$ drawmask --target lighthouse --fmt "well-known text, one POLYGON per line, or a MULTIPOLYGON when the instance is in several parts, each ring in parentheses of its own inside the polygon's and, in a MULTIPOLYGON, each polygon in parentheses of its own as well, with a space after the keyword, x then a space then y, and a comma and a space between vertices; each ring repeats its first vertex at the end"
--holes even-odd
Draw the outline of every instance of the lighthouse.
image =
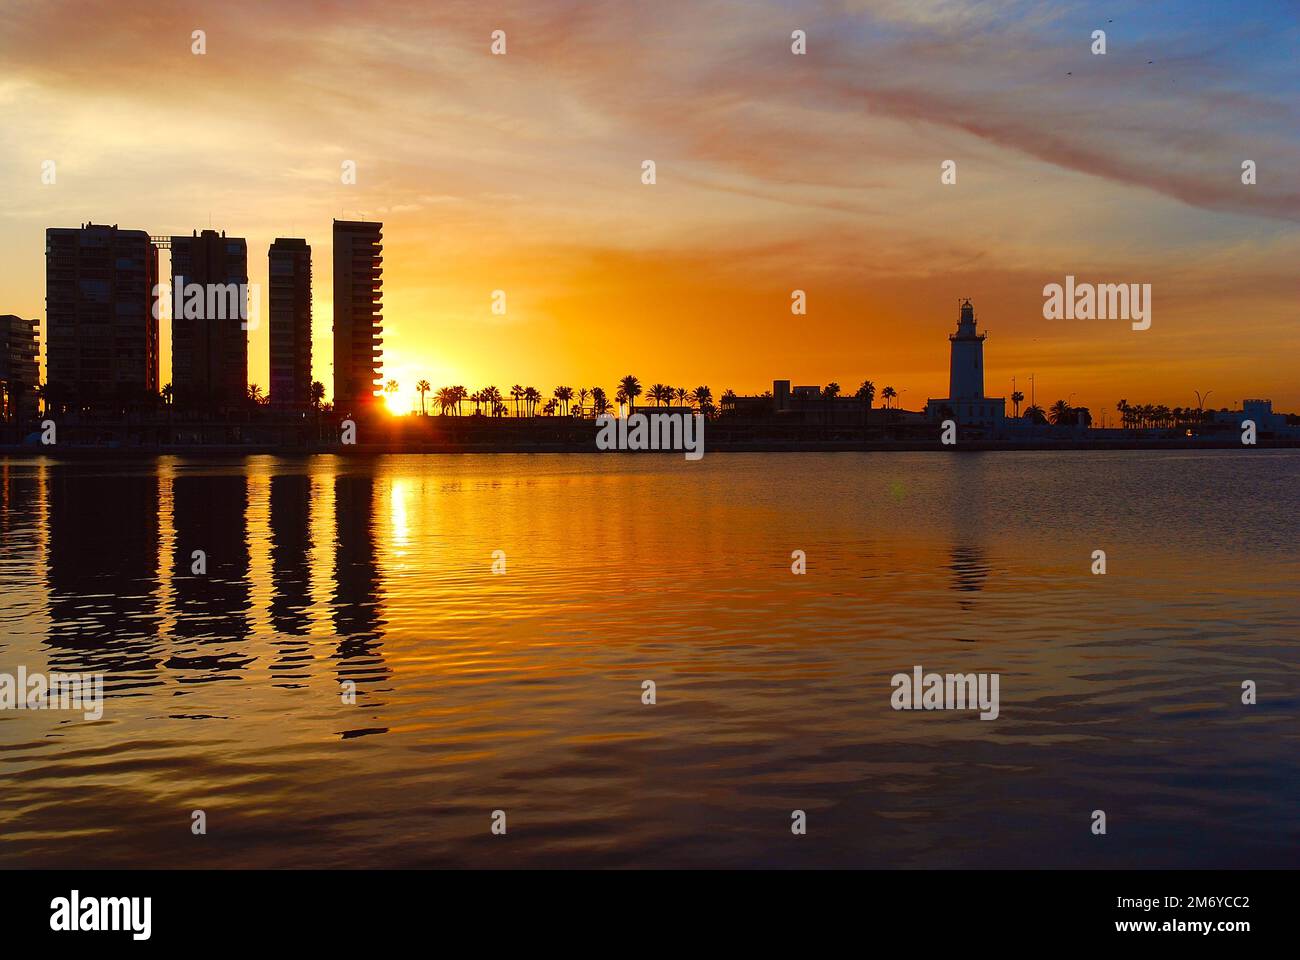
POLYGON ((1002 428, 1005 415, 1005 400, 1001 398, 986 398, 984 394, 984 344, 987 334, 978 332, 973 302, 967 297, 960 301, 956 331, 949 335, 950 347, 949 397, 928 400, 926 410, 928 419, 935 423, 951 419, 961 426, 977 427, 988 433, 994 433, 1002 428))
POLYGON ((949 336, 951 346, 949 399, 982 399, 984 395, 983 347, 986 334, 977 333, 973 305, 969 299, 963 299, 960 305, 957 331, 949 336))

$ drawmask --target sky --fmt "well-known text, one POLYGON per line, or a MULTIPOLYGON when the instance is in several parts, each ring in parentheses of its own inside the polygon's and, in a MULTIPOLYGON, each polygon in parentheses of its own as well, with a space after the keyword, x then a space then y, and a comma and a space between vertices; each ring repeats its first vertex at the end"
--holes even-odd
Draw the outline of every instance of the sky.
MULTIPOLYGON (((93 221, 164 235, 211 227, 248 240, 251 282, 266 284, 266 248, 276 236, 305 237, 314 249, 314 373, 332 393, 331 218, 384 221, 384 376, 399 381, 401 401, 416 405, 415 385, 606 387, 630 372, 643 382, 757 394, 781 378, 799 384, 894 385, 906 409, 947 394, 948 343, 961 297, 972 297, 986 341, 986 394, 1009 397, 1012 382, 1046 406, 1058 399, 1112 413, 1118 400, 1194 407, 1199 389, 1215 408, 1256 396, 1300 412, 1300 56, 1300 4, 1208 2, 1093 3, 929 0, 570 2, 172 2, 165 4, 4 0, 0 27, 0 312, 44 318, 44 229, 93 221), (1070 275, 1082 282, 1152 284, 1151 329, 1136 332, 1126 320, 1044 320, 1044 287, 1070 275), (807 315, 791 314, 792 290, 806 291, 807 315), (506 54, 491 54, 494 30, 506 32, 506 54), (793 30, 806 32, 806 54, 791 52, 793 30), (1243 161, 1255 162, 1257 183, 1242 184, 1243 161), (1093 54, 1093 31, 1105 30, 1106 54, 1093 54), (205 31, 206 54, 193 53, 193 30, 205 31), (655 161, 655 184, 641 182, 644 160, 655 161), (44 161, 55 160, 55 183, 42 183, 44 161), (505 315, 492 312, 495 290, 505 291, 505 315), (955 162, 956 183, 940 180, 946 160, 955 162), (356 183, 343 183, 344 162, 356 162, 356 183)), ((266 324, 250 340, 250 381, 267 385, 266 324)), ((163 382, 170 380, 170 338, 163 329, 163 382)))

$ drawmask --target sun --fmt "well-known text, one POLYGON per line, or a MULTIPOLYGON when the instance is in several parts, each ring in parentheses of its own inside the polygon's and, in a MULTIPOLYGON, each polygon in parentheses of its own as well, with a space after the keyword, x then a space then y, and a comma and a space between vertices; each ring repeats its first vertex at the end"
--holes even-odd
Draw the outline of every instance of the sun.
POLYGON ((394 415, 402 415, 408 412, 406 401, 398 391, 384 393, 385 403, 390 413, 394 415))

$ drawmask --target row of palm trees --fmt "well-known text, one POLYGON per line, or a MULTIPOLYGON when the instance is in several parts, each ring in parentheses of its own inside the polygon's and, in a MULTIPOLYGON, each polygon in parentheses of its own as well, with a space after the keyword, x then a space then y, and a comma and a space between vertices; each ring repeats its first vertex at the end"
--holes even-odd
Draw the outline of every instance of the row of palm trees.
MULTIPOLYGON (((464 385, 445 386, 435 390, 427 379, 420 379, 415 388, 420 397, 420 414, 428 415, 427 395, 432 394, 441 415, 463 415, 465 403, 474 403, 474 415, 530 417, 537 416, 567 416, 600 415, 624 406, 634 412, 639 398, 644 397, 658 408, 667 407, 691 408, 707 415, 715 415, 719 410, 710 387, 701 384, 692 389, 657 383, 645 389, 637 376, 627 375, 620 380, 611 398, 603 387, 575 388, 565 385, 555 387, 549 399, 534 387, 515 384, 505 395, 495 385, 470 393, 464 385)), ((876 388, 872 381, 865 379, 853 395, 870 405, 875 401, 876 388)), ((822 398, 832 399, 842 395, 842 387, 833 381, 818 392, 822 398)), ((900 394, 891 386, 886 386, 880 394, 887 410, 900 394)), ((721 406, 726 407, 736 396, 729 388, 720 397, 721 406)), ((396 380, 388 380, 384 389, 387 394, 400 389, 396 380)), ((762 395, 770 397, 770 390, 762 395)))
MULTIPOLYGON (((689 407, 709 416, 718 413, 711 388, 704 384, 691 389, 656 383, 646 390, 636 376, 628 375, 620 380, 612 396, 601 386, 587 387, 556 386, 548 399, 536 387, 514 384, 506 394, 494 385, 470 393, 464 385, 446 386, 435 390, 427 379, 420 379, 415 388, 420 397, 420 414, 428 415, 427 395, 431 393, 441 415, 463 415, 466 403, 473 404, 475 416, 504 417, 513 413, 514 417, 604 415, 624 406, 634 412, 638 398, 644 396, 658 407, 689 407)), ((397 392, 398 383, 390 379, 385 386, 385 392, 397 392)), ((736 395, 728 389, 721 398, 724 404, 736 395)))
POLYGON ((1213 410, 1208 411, 1201 407, 1177 407, 1171 408, 1165 405, 1130 405, 1126 399, 1121 399, 1115 407, 1121 415, 1121 422, 1124 428, 1133 429, 1176 428, 1203 422, 1213 417, 1213 410))

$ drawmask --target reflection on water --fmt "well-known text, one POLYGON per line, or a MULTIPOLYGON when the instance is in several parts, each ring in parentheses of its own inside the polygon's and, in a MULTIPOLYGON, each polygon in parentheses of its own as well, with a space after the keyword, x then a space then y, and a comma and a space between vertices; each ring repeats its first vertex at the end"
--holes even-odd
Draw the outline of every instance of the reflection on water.
POLYGON ((71 712, 0 711, 0 861, 18 865, 417 865, 422 864, 1295 865, 1300 846, 1296 657, 1300 642, 1295 535, 1300 456, 1284 451, 1196 453, 711 455, 699 463, 645 456, 507 456, 95 461, 0 460, 0 670, 103 672, 108 700, 97 723, 71 712), (1001 673, 1001 716, 891 711, 889 678, 918 664, 932 671, 1001 673), (490 836, 489 815, 507 809, 509 837, 490 836), (808 811, 809 835, 790 835, 790 810, 808 811), (1092 837, 1090 812, 1106 809, 1110 836, 1092 837), (209 836, 189 834, 193 809, 208 812, 209 836), (1107 550, 1109 575, 1091 576, 1091 552, 1107 550), (1258 683, 1259 704, 1239 703, 1245 679, 1258 683), (791 551, 806 551, 807 575, 791 574, 791 551), (657 704, 640 702, 645 679, 657 683, 657 704))

